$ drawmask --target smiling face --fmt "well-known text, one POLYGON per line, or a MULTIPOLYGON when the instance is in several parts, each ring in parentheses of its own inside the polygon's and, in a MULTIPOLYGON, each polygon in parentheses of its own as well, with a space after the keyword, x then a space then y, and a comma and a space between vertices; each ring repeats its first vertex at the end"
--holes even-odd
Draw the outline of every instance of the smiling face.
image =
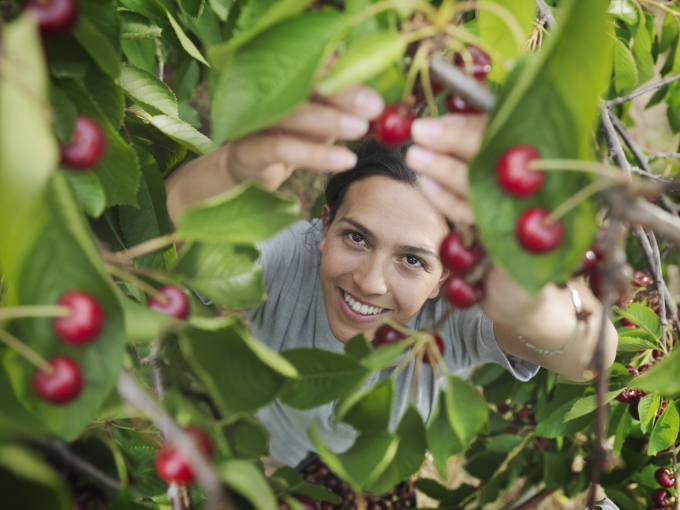
POLYGON ((324 206, 324 232, 319 247, 322 253, 320 276, 322 292, 329 324, 333 335, 343 343, 359 333, 364 333, 370 341, 385 318, 404 324, 413 317, 427 300, 437 296, 441 285, 448 275, 438 258, 439 246, 449 232, 445 219, 418 191, 409 185, 387 177, 378 175, 365 178, 351 184, 331 224, 327 223, 329 212, 328 206, 324 206))

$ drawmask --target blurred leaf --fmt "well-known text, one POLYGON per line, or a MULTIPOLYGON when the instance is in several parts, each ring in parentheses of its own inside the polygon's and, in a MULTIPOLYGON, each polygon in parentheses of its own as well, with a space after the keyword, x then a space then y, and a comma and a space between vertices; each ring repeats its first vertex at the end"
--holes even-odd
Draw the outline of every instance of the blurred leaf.
POLYGON ((650 392, 658 391, 662 395, 668 397, 675 397, 680 395, 680 380, 677 376, 680 371, 680 349, 676 349, 667 356, 663 358, 661 362, 654 365, 649 369, 633 379, 630 385, 635 388, 650 392))
POLYGON ((75 106, 61 90, 50 82, 49 93, 49 98, 54 114, 54 121, 55 131, 62 145, 69 145, 75 126, 77 111, 75 106))
POLYGON ((182 324, 179 320, 150 308, 143 304, 138 303, 124 296, 118 296, 123 309, 125 317, 125 330, 128 343, 136 343, 151 342, 161 337, 163 333, 176 328, 182 324))
POLYGON ((650 349, 656 349, 658 344, 654 336, 646 331, 632 328, 618 328, 619 336, 617 351, 620 352, 635 352, 650 349))
POLYGON ((654 61, 651 54, 652 48, 652 41, 651 36, 645 24, 640 23, 638 27, 633 46, 633 54, 638 71, 638 86, 642 85, 654 76, 654 61))
POLYGON ((180 0, 179 3, 182 8, 184 12, 188 14, 194 18, 200 18, 203 11, 205 0, 180 0))
POLYGON ((121 39, 127 39, 131 40, 140 39, 153 39, 161 36, 162 29, 144 16, 133 11, 127 10, 119 10, 121 21, 121 39))
POLYGON ((642 432, 646 434, 650 430, 654 423, 654 419, 659 408, 661 400, 660 394, 656 392, 647 395, 640 400, 638 407, 640 426, 642 432))
POLYGON ((571 458, 566 458, 550 451, 542 451, 541 453, 543 457, 543 480, 546 484, 546 488, 553 489, 559 489, 565 486, 570 482, 571 476, 571 458))
POLYGON ((361 360, 361 365, 370 370, 377 370, 393 366, 398 358, 406 351, 407 347, 405 343, 399 342, 400 343, 383 345, 379 346, 371 352, 365 355, 361 360))
POLYGON ((649 441, 647 452, 648 455, 654 455, 674 445, 678 435, 680 420, 676 404, 672 401, 668 401, 665 410, 654 426, 649 441))
POLYGON ((153 114, 158 113, 164 114, 178 119, 177 99, 169 86, 147 71, 130 65, 124 65, 122 69, 120 78, 121 84, 126 95, 132 100, 141 104, 153 114))
POLYGON ((394 380, 390 378, 385 378, 353 395, 336 406, 335 418, 351 425, 357 430, 363 432, 378 432, 387 431, 390 421, 394 396, 394 380))
POLYGON ((506 434, 502 434, 498 436, 492 437, 487 446, 488 451, 505 452, 509 452, 513 449, 517 447, 522 441, 522 437, 517 435, 506 434))
POLYGON ((118 52, 111 44, 108 38, 99 30, 97 26, 86 17, 81 15, 78 22, 73 32, 76 38, 81 45, 90 55, 104 72, 112 78, 117 78, 120 73, 120 60, 118 52))
POLYGON ((123 51, 130 62, 130 63, 155 75, 158 75, 158 63, 154 41, 149 39, 143 40, 134 39, 136 40, 122 40, 121 42, 123 51))
POLYGON ((456 432, 459 438, 466 444, 470 444, 484 424, 488 421, 488 411, 485 403, 483 399, 476 390, 465 381, 454 375, 447 376, 447 387, 444 393, 447 401, 447 414, 452 427, 456 432))
POLYGON ((243 497, 252 505, 255 510, 278 510, 278 505, 273 493, 265 477, 263 472, 254 465, 253 461, 247 460, 232 459, 220 464, 216 471, 221 480, 232 490, 243 497))
POLYGON ((632 0, 611 0, 607 12, 615 16, 629 25, 635 25, 638 21, 638 10, 635 4, 632 0))
POLYGON ((77 171, 63 170, 65 175, 76 192, 85 213, 92 217, 97 218, 103 213, 106 207, 106 195, 99 179, 95 173, 87 171, 77 171))
POLYGON ((166 8, 166 15, 180 42, 185 51, 194 58, 209 67, 209 64, 188 36, 186 35, 181 27, 166 8))
POLYGON ((448 418, 447 409, 447 400, 443 392, 440 392, 438 401, 431 412, 427 425, 427 439, 429 450, 433 457, 433 461, 440 476, 444 479, 448 478, 446 466, 450 457, 455 454, 462 453, 465 449, 452 426, 448 418))
POLYGON ((614 44, 614 58, 615 80, 615 89, 620 93, 636 85, 638 81, 638 73, 635 60, 631 51, 626 43, 619 38, 617 38, 614 44))
POLYGON ((346 354, 353 357, 353 359, 360 360, 369 354, 374 350, 372 346, 363 334, 358 334, 345 343, 344 349, 346 354))

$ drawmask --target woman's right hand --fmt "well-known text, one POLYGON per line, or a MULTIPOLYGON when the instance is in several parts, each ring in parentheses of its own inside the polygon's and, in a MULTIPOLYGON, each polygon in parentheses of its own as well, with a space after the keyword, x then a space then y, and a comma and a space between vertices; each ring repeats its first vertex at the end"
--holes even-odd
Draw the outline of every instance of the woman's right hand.
POLYGON ((328 97, 316 96, 306 102, 272 128, 234 141, 224 148, 227 152, 226 165, 237 184, 247 179, 255 179, 271 189, 276 189, 287 179, 296 167, 326 172, 337 172, 353 168, 356 163, 356 155, 345 147, 331 144, 335 140, 357 140, 367 133, 370 120, 376 118, 383 111, 384 103, 380 95, 369 87, 359 84, 328 97))

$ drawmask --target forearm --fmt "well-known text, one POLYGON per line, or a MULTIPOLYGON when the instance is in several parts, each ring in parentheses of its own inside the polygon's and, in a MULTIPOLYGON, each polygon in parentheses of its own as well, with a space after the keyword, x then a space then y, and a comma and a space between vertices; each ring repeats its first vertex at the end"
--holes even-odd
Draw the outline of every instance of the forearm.
MULTIPOLYGON (((561 349, 570 339, 577 326, 577 320, 574 302, 570 291, 551 284, 545 287, 538 296, 535 307, 526 315, 512 324, 495 323, 494 329, 498 343, 504 351, 542 366, 574 381, 584 381, 597 374, 595 368, 590 366, 598 341, 602 318, 602 305, 589 289, 581 284, 571 283, 572 287, 578 291, 584 310, 591 313, 584 320, 580 321, 576 337, 568 348, 561 354, 540 354, 527 346, 519 339, 520 334, 528 343, 539 349, 554 351, 561 349)), ((614 361, 618 339, 616 330, 607 316, 605 320, 604 352, 605 366, 609 367, 614 361)))

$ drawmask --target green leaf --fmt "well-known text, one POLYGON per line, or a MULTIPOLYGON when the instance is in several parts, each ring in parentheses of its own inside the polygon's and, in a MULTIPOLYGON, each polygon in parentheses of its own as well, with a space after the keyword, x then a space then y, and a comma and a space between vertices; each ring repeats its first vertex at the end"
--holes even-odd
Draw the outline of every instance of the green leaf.
POLYGON ((139 105, 135 105, 132 109, 141 115, 145 120, 149 122, 164 134, 186 148, 199 155, 205 154, 217 149, 215 145, 210 139, 182 120, 164 115, 154 115, 139 105))
POLYGON ((236 316, 226 320, 210 322, 215 325, 210 330, 197 327, 198 323, 194 318, 182 334, 183 344, 188 352, 188 361, 201 376, 216 404, 225 412, 230 413, 242 411, 251 412, 269 403, 277 396, 287 379, 298 377, 297 370, 284 358, 253 338, 236 316))
POLYGON ((432 411, 428 420, 427 427, 427 441, 430 453, 433 457, 433 462, 440 476, 444 479, 448 479, 447 468, 448 461, 451 456, 465 451, 465 448, 459 439, 448 418, 446 397, 443 392, 440 392, 439 398, 432 411))
POLYGON ((649 392, 653 392, 658 391, 662 395, 668 397, 675 397, 680 394, 680 380, 677 376, 680 371, 680 349, 676 349, 663 359, 662 362, 656 364, 636 378, 630 383, 632 387, 649 392))
POLYGON ((348 50, 338 61, 331 70, 322 80, 317 87, 317 92, 323 95, 330 95, 340 91, 350 85, 368 80, 380 74, 394 63, 401 60, 406 50, 406 44, 397 32, 385 30, 351 42, 348 50))
POLYGON ((174 118, 178 118, 177 100, 171 88, 152 74, 145 70, 129 65, 124 65, 121 72, 120 81, 125 93, 131 100, 141 104, 153 114, 161 113, 174 118))
POLYGON ((231 459, 218 466, 216 470, 219 477, 229 488, 243 497, 252 505, 255 510, 274 510, 278 509, 276 499, 262 471, 256 467, 252 461, 248 460, 231 459))
MULTIPOLYGON (((506 10, 506 14, 501 16, 500 13, 487 10, 480 6, 478 17, 478 25, 480 38, 486 43, 496 50, 507 60, 512 60, 526 52, 525 37, 518 36, 530 33, 536 12, 535 2, 531 0, 494 0, 493 2, 498 8, 506 10)), ((488 78, 498 83, 502 83, 507 73, 507 68, 497 62, 493 64, 488 78)))
POLYGON ((638 10, 635 4, 632 0, 611 0, 607 12, 614 15, 616 17, 629 25, 635 25, 638 21, 638 10))
POLYGON ((344 19, 332 11, 315 11, 280 23, 234 52, 221 74, 213 95, 212 116, 213 137, 219 145, 227 140, 238 138, 271 125, 286 115, 307 98, 311 90, 312 82, 326 53, 326 48, 344 25, 344 19))
POLYGON ((651 53, 652 49, 652 38, 645 24, 640 23, 638 27, 633 46, 633 54, 638 71, 638 87, 653 78, 655 72, 654 65, 654 61, 651 53))
POLYGON ((509 452, 513 449, 517 447, 522 441, 522 437, 517 435, 506 434, 502 434, 494 437, 488 442, 487 448, 489 451, 502 452, 509 452))
POLYGON ((237 187, 183 212, 178 220, 176 235, 182 239, 221 243, 249 243, 263 241, 298 219, 299 209, 299 202, 287 196, 265 190, 262 186, 253 182, 245 182, 237 187))
POLYGON ((657 340, 661 337, 661 326, 659 318, 652 309, 638 303, 631 303, 625 308, 614 308, 617 314, 627 319, 640 328, 653 336, 657 340))
POLYGON ((179 4, 184 12, 194 18, 200 18, 203 11, 204 4, 204 0, 180 0, 179 4))
POLYGON ((307 495, 316 501, 322 501, 331 503, 334 505, 339 505, 343 502, 339 497, 329 490, 328 490, 323 487, 310 483, 304 482, 295 487, 295 494, 307 495))
MULTIPOLYGON (((565 422, 579 418, 589 414, 596 410, 598 406, 597 399, 597 395, 590 395, 574 400, 568 411, 564 416, 564 420, 565 422)), ((603 397, 603 403, 606 404, 613 400, 620 393, 622 388, 606 392, 603 397)), ((538 431, 536 435, 540 435, 538 431)))
POLYGON ((648 109, 660 103, 666 99, 670 89, 670 85, 666 85, 656 90, 652 96, 649 101, 645 106, 645 109, 648 109))
POLYGON ((540 437, 553 438, 571 435, 581 430, 592 423, 595 412, 594 411, 589 414, 565 422, 564 419, 566 415, 580 398, 575 398, 560 406, 544 420, 539 420, 538 424, 535 431, 535 435, 540 437))
POLYGON ((76 171, 64 170, 64 174, 67 178, 74 189, 77 195, 85 213, 92 217, 97 218, 103 213, 106 207, 106 197, 105 192, 99 179, 94 172, 84 171, 76 171))
POLYGON ((471 455, 464 467, 467 472, 473 476, 481 480, 486 481, 491 480, 494 473, 507 456, 506 454, 498 452, 492 452, 487 450, 483 450, 471 455))
POLYGON ((254 306, 263 301, 266 297, 262 270, 262 266, 255 264, 259 257, 259 251, 252 245, 237 245, 229 243, 211 244, 198 242, 184 248, 177 265, 172 268, 172 273, 182 277, 185 282, 199 293, 224 306, 235 308, 246 308, 254 306))
POLYGON ((680 422, 680 418, 676 404, 672 401, 668 401, 667 406, 665 410, 657 422, 652 431, 649 441, 647 455, 654 455, 672 446, 676 441, 678 434, 680 422))
POLYGON ((232 6, 233 0, 209 0, 210 5, 218 17, 222 22, 226 22, 227 20, 232 6))
POLYGON ((180 42, 185 51, 194 58, 209 67, 208 63, 189 37, 185 34, 183 30, 168 10, 166 8, 166 15, 180 42))
POLYGON ((97 339, 85 346, 73 347, 56 338, 50 318, 37 318, 18 320, 12 323, 14 334, 46 359, 58 354, 68 355, 79 363, 83 372, 84 383, 82 391, 76 399, 65 405, 53 405, 39 399, 33 390, 32 379, 36 368, 11 350, 6 350, 2 356, 2 361, 8 373, 17 396, 24 406, 54 433, 70 442, 81 434, 116 384, 126 342, 122 310, 109 278, 105 271, 89 227, 63 174, 56 174, 51 181, 46 203, 49 207, 49 221, 33 246, 17 284, 18 304, 53 305, 63 292, 76 288, 92 294, 101 304, 105 313, 105 327, 97 339))
POLYGON ((336 418, 350 424, 356 429, 362 432, 378 432, 387 431, 390 421, 394 396, 394 380, 390 377, 379 381, 375 384, 359 392, 356 397, 346 400, 336 407, 336 418))
POLYGON ((60 142, 65 145, 69 145, 75 126, 77 111, 75 106, 63 92, 51 82, 49 92, 50 103, 52 107, 54 115, 54 119, 55 131, 60 142))
POLYGON ((125 101, 123 90, 118 81, 111 78, 94 65, 89 65, 85 77, 85 87, 92 98, 113 127, 120 128, 124 115, 125 101))
POLYGON ((360 360, 369 354, 374 350, 372 346, 363 334, 358 334, 345 343, 345 348, 344 346, 345 353, 357 360, 360 360))
POLYGON ((114 79, 118 77, 120 73, 120 61, 119 54, 113 46, 107 36, 100 31, 96 25, 85 16, 81 15, 78 23, 73 31, 74 35, 85 51, 87 51, 104 73, 114 79))
POLYGON ((636 85, 638 81, 638 73, 635 60, 631 51, 625 41, 617 38, 614 44, 614 58, 615 80, 615 85, 616 91, 620 93, 636 85))
MULTIPOLYGON (((680 89, 675 83, 671 85, 670 91, 666 101, 668 106, 667 111, 667 117, 673 133, 676 133, 680 131, 680 89)), ((676 53, 680 56, 680 50, 676 53)))
POLYGON ((543 479, 548 489, 559 489, 569 484, 571 480, 571 458, 565 458, 555 453, 548 451, 542 451, 543 461, 543 479))
POLYGON ((125 330, 128 343, 140 343, 151 342, 161 337, 163 333, 175 329, 181 325, 181 321, 162 313, 148 307, 144 304, 140 304, 124 296, 119 296, 119 300, 123 309, 125 316, 125 330))
POLYGON ((381 74, 373 79, 368 81, 367 85, 379 92, 386 104, 389 104, 400 101, 405 85, 406 78, 403 63, 394 64, 381 74))
POLYGON ((487 421, 488 417, 488 410, 484 401, 475 388, 462 379, 455 375, 449 375, 447 379, 447 387, 445 392, 445 396, 447 401, 447 414, 452 427, 456 432, 461 441, 469 445, 487 421))
POLYGON ((72 80, 68 80, 59 84, 62 89, 75 104, 79 112, 92 118, 98 122, 104 131, 107 139, 107 148, 103 159, 94 170, 104 188, 107 199, 107 206, 118 205, 130 205, 137 206, 136 196, 139 185, 141 173, 136 153, 121 137, 118 132, 103 115, 86 90, 78 83, 72 80))
POLYGON ((620 352, 636 352, 641 350, 654 349, 658 348, 658 344, 654 336, 646 331, 637 330, 632 328, 621 328, 617 330, 619 333, 617 351, 620 352))
POLYGON ((144 39, 153 39, 161 36, 162 29, 146 17, 136 12, 128 10, 122 9, 119 12, 121 20, 121 39, 135 40, 144 39))
POLYGON ((280 402, 297 409, 309 409, 320 406, 343 396, 363 380, 368 372, 349 356, 324 350, 307 348, 301 348, 284 351, 280 354, 289 361, 298 371, 300 378, 287 383, 279 397, 280 402))
POLYGON ((587 1, 570 0, 561 3, 562 15, 557 26, 540 51, 526 58, 524 65, 518 66, 502 88, 481 148, 469 169, 471 200, 480 236, 493 262, 504 268, 512 278, 533 295, 550 281, 566 281, 578 265, 596 230, 595 215, 592 203, 586 200, 561 219, 565 232, 564 240, 558 248, 546 254, 533 254, 522 248, 516 240, 515 229, 517 218, 529 206, 540 206, 552 210, 588 183, 588 178, 576 172, 548 172, 542 189, 532 197, 519 200, 505 194, 497 185, 495 174, 496 161, 505 150, 519 144, 529 144, 537 148, 544 158, 558 158, 575 159, 586 156, 586 148, 599 107, 599 94, 609 79, 612 41, 607 31, 606 0, 587 1), (541 117, 540 127, 534 119, 541 117))
POLYGON ((121 43, 123 51, 130 63, 155 75, 158 75, 158 64, 154 42, 153 40, 122 40, 121 43))
POLYGON ((659 42, 659 53, 662 53, 668 50, 675 43, 679 33, 677 23, 675 17, 668 12, 663 19, 661 35, 659 42))
POLYGON ((28 436, 44 436, 50 434, 49 429, 45 426, 23 406, 17 397, 12 387, 7 373, 1 363, 0 366, 0 439, 8 438, 13 441, 16 437, 28 436))
POLYGON ((640 400, 638 408, 640 419, 640 428, 645 435, 650 430, 654 423, 654 419, 659 408, 661 397, 658 391, 647 395, 640 400))
POLYGON ((377 348, 365 356, 361 360, 361 364, 366 368, 373 371, 393 366, 398 358, 406 351, 407 347, 405 343, 399 342, 400 343, 392 344, 382 345, 377 348))

